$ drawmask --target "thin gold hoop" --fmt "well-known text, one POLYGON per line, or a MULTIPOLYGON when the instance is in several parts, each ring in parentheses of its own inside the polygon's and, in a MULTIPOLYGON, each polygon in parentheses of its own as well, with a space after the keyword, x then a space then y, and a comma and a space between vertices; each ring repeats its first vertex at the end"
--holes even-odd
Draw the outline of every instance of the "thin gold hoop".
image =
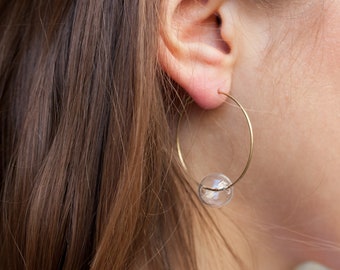
MULTIPOLYGON (((241 110, 246 120, 248 126, 249 134, 249 143, 250 147, 247 162, 241 174, 236 180, 232 182, 229 178, 222 174, 212 174, 208 176, 203 179, 199 186, 199 197, 204 203, 214 207, 220 207, 226 204, 231 200, 233 193, 232 187, 242 179, 246 173, 249 168, 252 159, 254 142, 252 125, 249 117, 246 111, 242 105, 232 96, 219 90, 218 89, 218 94, 222 94, 232 100, 241 110), (218 192, 225 192, 222 195, 218 192), (208 185, 212 185, 211 187, 208 185)), ((187 167, 182 154, 179 137, 179 129, 183 114, 181 114, 178 122, 177 131, 176 142, 178 155, 181 163, 184 169, 187 170, 187 167)))

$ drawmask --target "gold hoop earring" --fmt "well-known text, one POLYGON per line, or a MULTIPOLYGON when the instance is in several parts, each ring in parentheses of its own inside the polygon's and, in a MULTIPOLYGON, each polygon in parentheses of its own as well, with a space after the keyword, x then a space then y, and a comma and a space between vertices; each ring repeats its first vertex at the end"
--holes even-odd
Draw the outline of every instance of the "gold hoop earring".
MULTIPOLYGON (((224 206, 228 204, 231 200, 233 196, 233 186, 237 183, 243 178, 247 171, 251 162, 253 154, 253 147, 254 143, 253 134, 253 130, 251 122, 249 116, 244 108, 235 98, 228 94, 218 90, 218 93, 223 95, 232 100, 241 110, 246 120, 248 126, 250 138, 249 142, 250 144, 248 159, 246 164, 241 174, 236 180, 232 182, 228 177, 221 173, 210 174, 203 178, 199 185, 198 190, 198 195, 201 201, 205 204, 216 208, 224 206)), ((177 129, 177 134, 176 138, 177 144, 177 150, 180 161, 184 169, 187 170, 187 167, 183 158, 179 138, 178 132, 179 128, 183 115, 183 113, 179 119, 177 129)))

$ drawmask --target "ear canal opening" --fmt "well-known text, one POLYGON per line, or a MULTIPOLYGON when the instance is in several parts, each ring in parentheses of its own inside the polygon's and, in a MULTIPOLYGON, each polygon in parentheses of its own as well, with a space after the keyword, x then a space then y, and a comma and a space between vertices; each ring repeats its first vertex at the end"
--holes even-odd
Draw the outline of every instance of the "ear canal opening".
POLYGON ((231 48, 228 43, 224 41, 221 34, 222 20, 221 16, 217 13, 214 14, 214 18, 216 25, 216 48, 220 50, 221 52, 225 54, 229 54, 231 52, 231 48))
POLYGON ((222 23, 222 20, 219 14, 217 13, 215 13, 215 17, 217 26, 220 27, 221 27, 222 23))

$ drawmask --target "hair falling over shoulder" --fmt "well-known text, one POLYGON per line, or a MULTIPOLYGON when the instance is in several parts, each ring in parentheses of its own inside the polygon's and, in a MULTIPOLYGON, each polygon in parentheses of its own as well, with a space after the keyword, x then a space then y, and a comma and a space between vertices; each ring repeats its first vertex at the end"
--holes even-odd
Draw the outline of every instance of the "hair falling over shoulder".
POLYGON ((160 1, 138 0, 112 0, 8 1, 0 0, 0 190, 1 194, 0 251, 0 269, 170 269, 174 260, 182 269, 195 269, 195 261, 190 227, 192 222, 187 214, 185 219, 181 218, 186 209, 181 193, 190 193, 190 189, 181 175, 177 160, 173 160, 168 98, 157 66, 157 50, 160 1))

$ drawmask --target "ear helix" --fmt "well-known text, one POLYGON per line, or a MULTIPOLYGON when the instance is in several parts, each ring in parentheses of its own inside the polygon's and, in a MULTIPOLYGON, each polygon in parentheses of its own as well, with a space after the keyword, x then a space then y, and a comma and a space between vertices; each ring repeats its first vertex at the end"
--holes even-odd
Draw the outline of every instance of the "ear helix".
MULTIPOLYGON (((240 181, 248 170, 250 163, 252 159, 254 142, 253 135, 253 131, 252 127, 251 122, 247 113, 243 107, 235 98, 228 94, 218 90, 218 94, 223 95, 230 99, 239 107, 243 114, 246 120, 248 127, 250 137, 249 142, 250 145, 248 159, 246 164, 242 172, 238 178, 233 182, 225 175, 220 173, 216 173, 210 174, 203 178, 198 187, 198 195, 201 201, 205 204, 209 206, 218 208, 227 205, 231 200, 233 196, 233 189, 234 185, 240 181)), ((182 114, 178 122, 177 133, 177 149, 180 161, 185 170, 187 168, 182 153, 178 134, 178 130, 182 119, 182 114)))

